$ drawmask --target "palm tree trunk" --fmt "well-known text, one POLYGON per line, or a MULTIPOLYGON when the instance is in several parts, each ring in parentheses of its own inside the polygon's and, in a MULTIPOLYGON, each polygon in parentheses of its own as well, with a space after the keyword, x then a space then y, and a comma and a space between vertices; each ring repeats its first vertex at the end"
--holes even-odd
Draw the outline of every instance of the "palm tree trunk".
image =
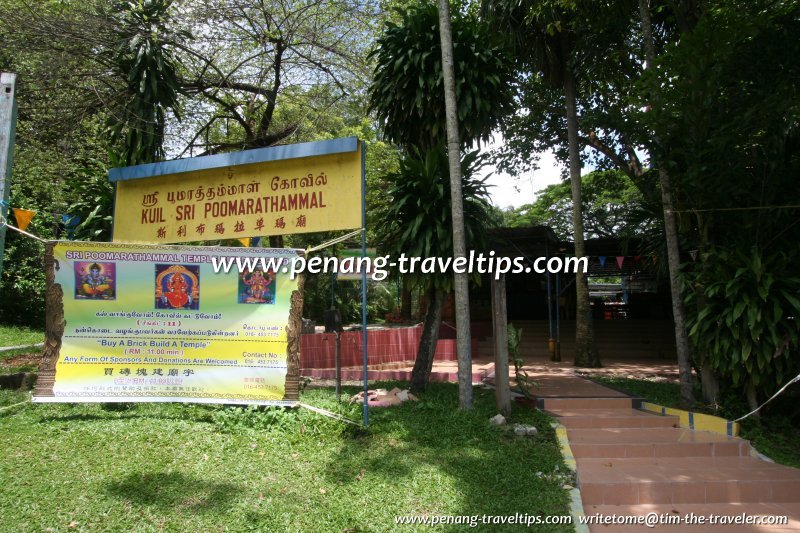
POLYGON ((414 393, 420 393, 425 391, 429 380, 439 334, 444 298, 444 293, 440 290, 430 289, 428 307, 415 363, 412 372, 410 390, 414 393))
MULTIPOLYGON (((446 111, 447 140, 450 175, 453 231, 453 251, 454 259, 466 256, 466 249, 461 178, 460 147, 456 98, 452 35, 450 20, 449 0, 439 0, 439 18, 446 111)), ((472 369, 468 273, 454 274, 455 303, 457 339, 459 396, 459 408, 467 410, 472 409, 472 369)))
MULTIPOLYGON (((695 402, 692 385, 692 371, 688 338, 685 323, 685 315, 679 277, 680 264, 677 226, 673 209, 673 204, 670 175, 665 168, 659 170, 665 226, 665 232, 672 304, 675 333, 680 385, 680 399, 682 407, 691 407, 695 402)), ((646 62, 646 68, 652 68, 655 57, 655 48, 653 39, 648 0, 639 0, 641 26, 644 39, 646 62)))
POLYGON ((412 308, 411 293, 409 287, 408 279, 405 277, 403 277, 402 284, 401 295, 400 318, 404 321, 410 321, 412 316, 412 308))
MULTIPOLYGON (((570 66, 564 66, 564 88, 566 104, 569 152, 569 167, 572 192, 573 214, 573 227, 575 251, 575 256, 579 258, 584 257, 585 253, 582 214, 581 191, 581 166, 579 149, 575 78, 570 66)), ((576 274, 576 340, 574 365, 581 367, 600 367, 601 365, 595 344, 591 310, 589 299, 588 282, 585 274, 579 270, 576 274)))

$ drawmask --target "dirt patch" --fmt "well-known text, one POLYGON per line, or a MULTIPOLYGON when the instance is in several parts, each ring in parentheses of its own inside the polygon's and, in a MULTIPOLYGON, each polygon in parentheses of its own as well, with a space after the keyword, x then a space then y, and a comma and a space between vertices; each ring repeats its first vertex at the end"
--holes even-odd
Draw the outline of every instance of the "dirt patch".
POLYGON ((6 371, 5 370, 23 367, 28 367, 38 371, 38 369, 42 359, 42 353, 27 353, 25 354, 18 354, 6 359, 0 360, 0 370, 6 371))

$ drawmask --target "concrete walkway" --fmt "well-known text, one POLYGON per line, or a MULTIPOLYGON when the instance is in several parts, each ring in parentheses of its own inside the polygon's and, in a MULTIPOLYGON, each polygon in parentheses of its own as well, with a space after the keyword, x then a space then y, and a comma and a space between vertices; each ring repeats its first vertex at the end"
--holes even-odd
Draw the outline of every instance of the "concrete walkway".
MULTIPOLYGON (((540 406, 567 428, 567 436, 576 461, 578 482, 585 515, 644 515, 655 513, 667 521, 693 513, 697 516, 785 515, 789 517, 788 525, 657 525, 656 530, 703 531, 761 531, 800 530, 800 470, 765 461, 752 454, 748 441, 713 433, 680 428, 678 417, 653 415, 633 408, 633 398, 565 372, 559 375, 531 375, 544 384, 537 392, 540 406)), ((590 531, 653 531, 645 525, 593 525, 590 531)))

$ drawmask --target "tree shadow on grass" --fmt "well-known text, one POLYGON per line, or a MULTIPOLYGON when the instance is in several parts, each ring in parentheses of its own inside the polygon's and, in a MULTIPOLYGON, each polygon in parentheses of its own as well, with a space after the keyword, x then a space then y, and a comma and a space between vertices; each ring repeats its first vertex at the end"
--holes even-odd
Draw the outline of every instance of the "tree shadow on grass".
POLYGON ((242 488, 230 483, 210 482, 203 479, 178 473, 142 472, 130 474, 122 480, 106 483, 106 490, 111 496, 140 505, 156 507, 160 509, 183 510, 196 513, 210 512, 229 507, 232 501, 240 495, 242 488))
MULTIPOLYGON (((569 514, 569 498, 562 486, 572 480, 564 464, 547 417, 528 408, 515 407, 511 421, 536 425, 540 433, 534 437, 518 437, 506 428, 491 427, 488 419, 496 413, 493 392, 475 389, 475 410, 465 413, 457 408, 457 388, 450 384, 433 384, 420 403, 407 403, 396 407, 372 410, 369 436, 343 440, 333 459, 326 467, 325 475, 331 483, 356 484, 362 476, 378 477, 380 484, 395 488, 397 514, 465 515, 513 515, 517 513, 542 516, 569 514), (424 486, 429 478, 442 480, 438 488, 415 496, 413 486, 424 486)), ((540 526, 542 530, 564 530, 568 528, 540 526)), ((478 528, 493 530, 489 525, 478 528)))

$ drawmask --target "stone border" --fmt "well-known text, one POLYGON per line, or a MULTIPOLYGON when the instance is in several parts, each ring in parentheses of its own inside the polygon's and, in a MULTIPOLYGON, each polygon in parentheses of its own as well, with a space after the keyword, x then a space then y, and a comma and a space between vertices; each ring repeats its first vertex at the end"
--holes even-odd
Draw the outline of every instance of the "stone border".
POLYGON ((634 407, 651 413, 663 416, 669 415, 678 417, 680 421, 680 427, 696 430, 707 431, 732 437, 738 437, 740 432, 740 424, 716 416, 673 408, 666 407, 645 401, 641 401, 638 406, 634 404, 634 407))
MULTIPOLYGON (((569 443, 566 427, 555 421, 550 424, 555 430, 558 444, 566 466, 575 474, 576 484, 579 485, 577 470, 576 461, 569 443)), ((580 522, 579 517, 585 516, 580 491, 578 487, 573 487, 570 491, 570 511, 574 528, 577 533, 589 533, 589 529, 587 525, 580 522)))

